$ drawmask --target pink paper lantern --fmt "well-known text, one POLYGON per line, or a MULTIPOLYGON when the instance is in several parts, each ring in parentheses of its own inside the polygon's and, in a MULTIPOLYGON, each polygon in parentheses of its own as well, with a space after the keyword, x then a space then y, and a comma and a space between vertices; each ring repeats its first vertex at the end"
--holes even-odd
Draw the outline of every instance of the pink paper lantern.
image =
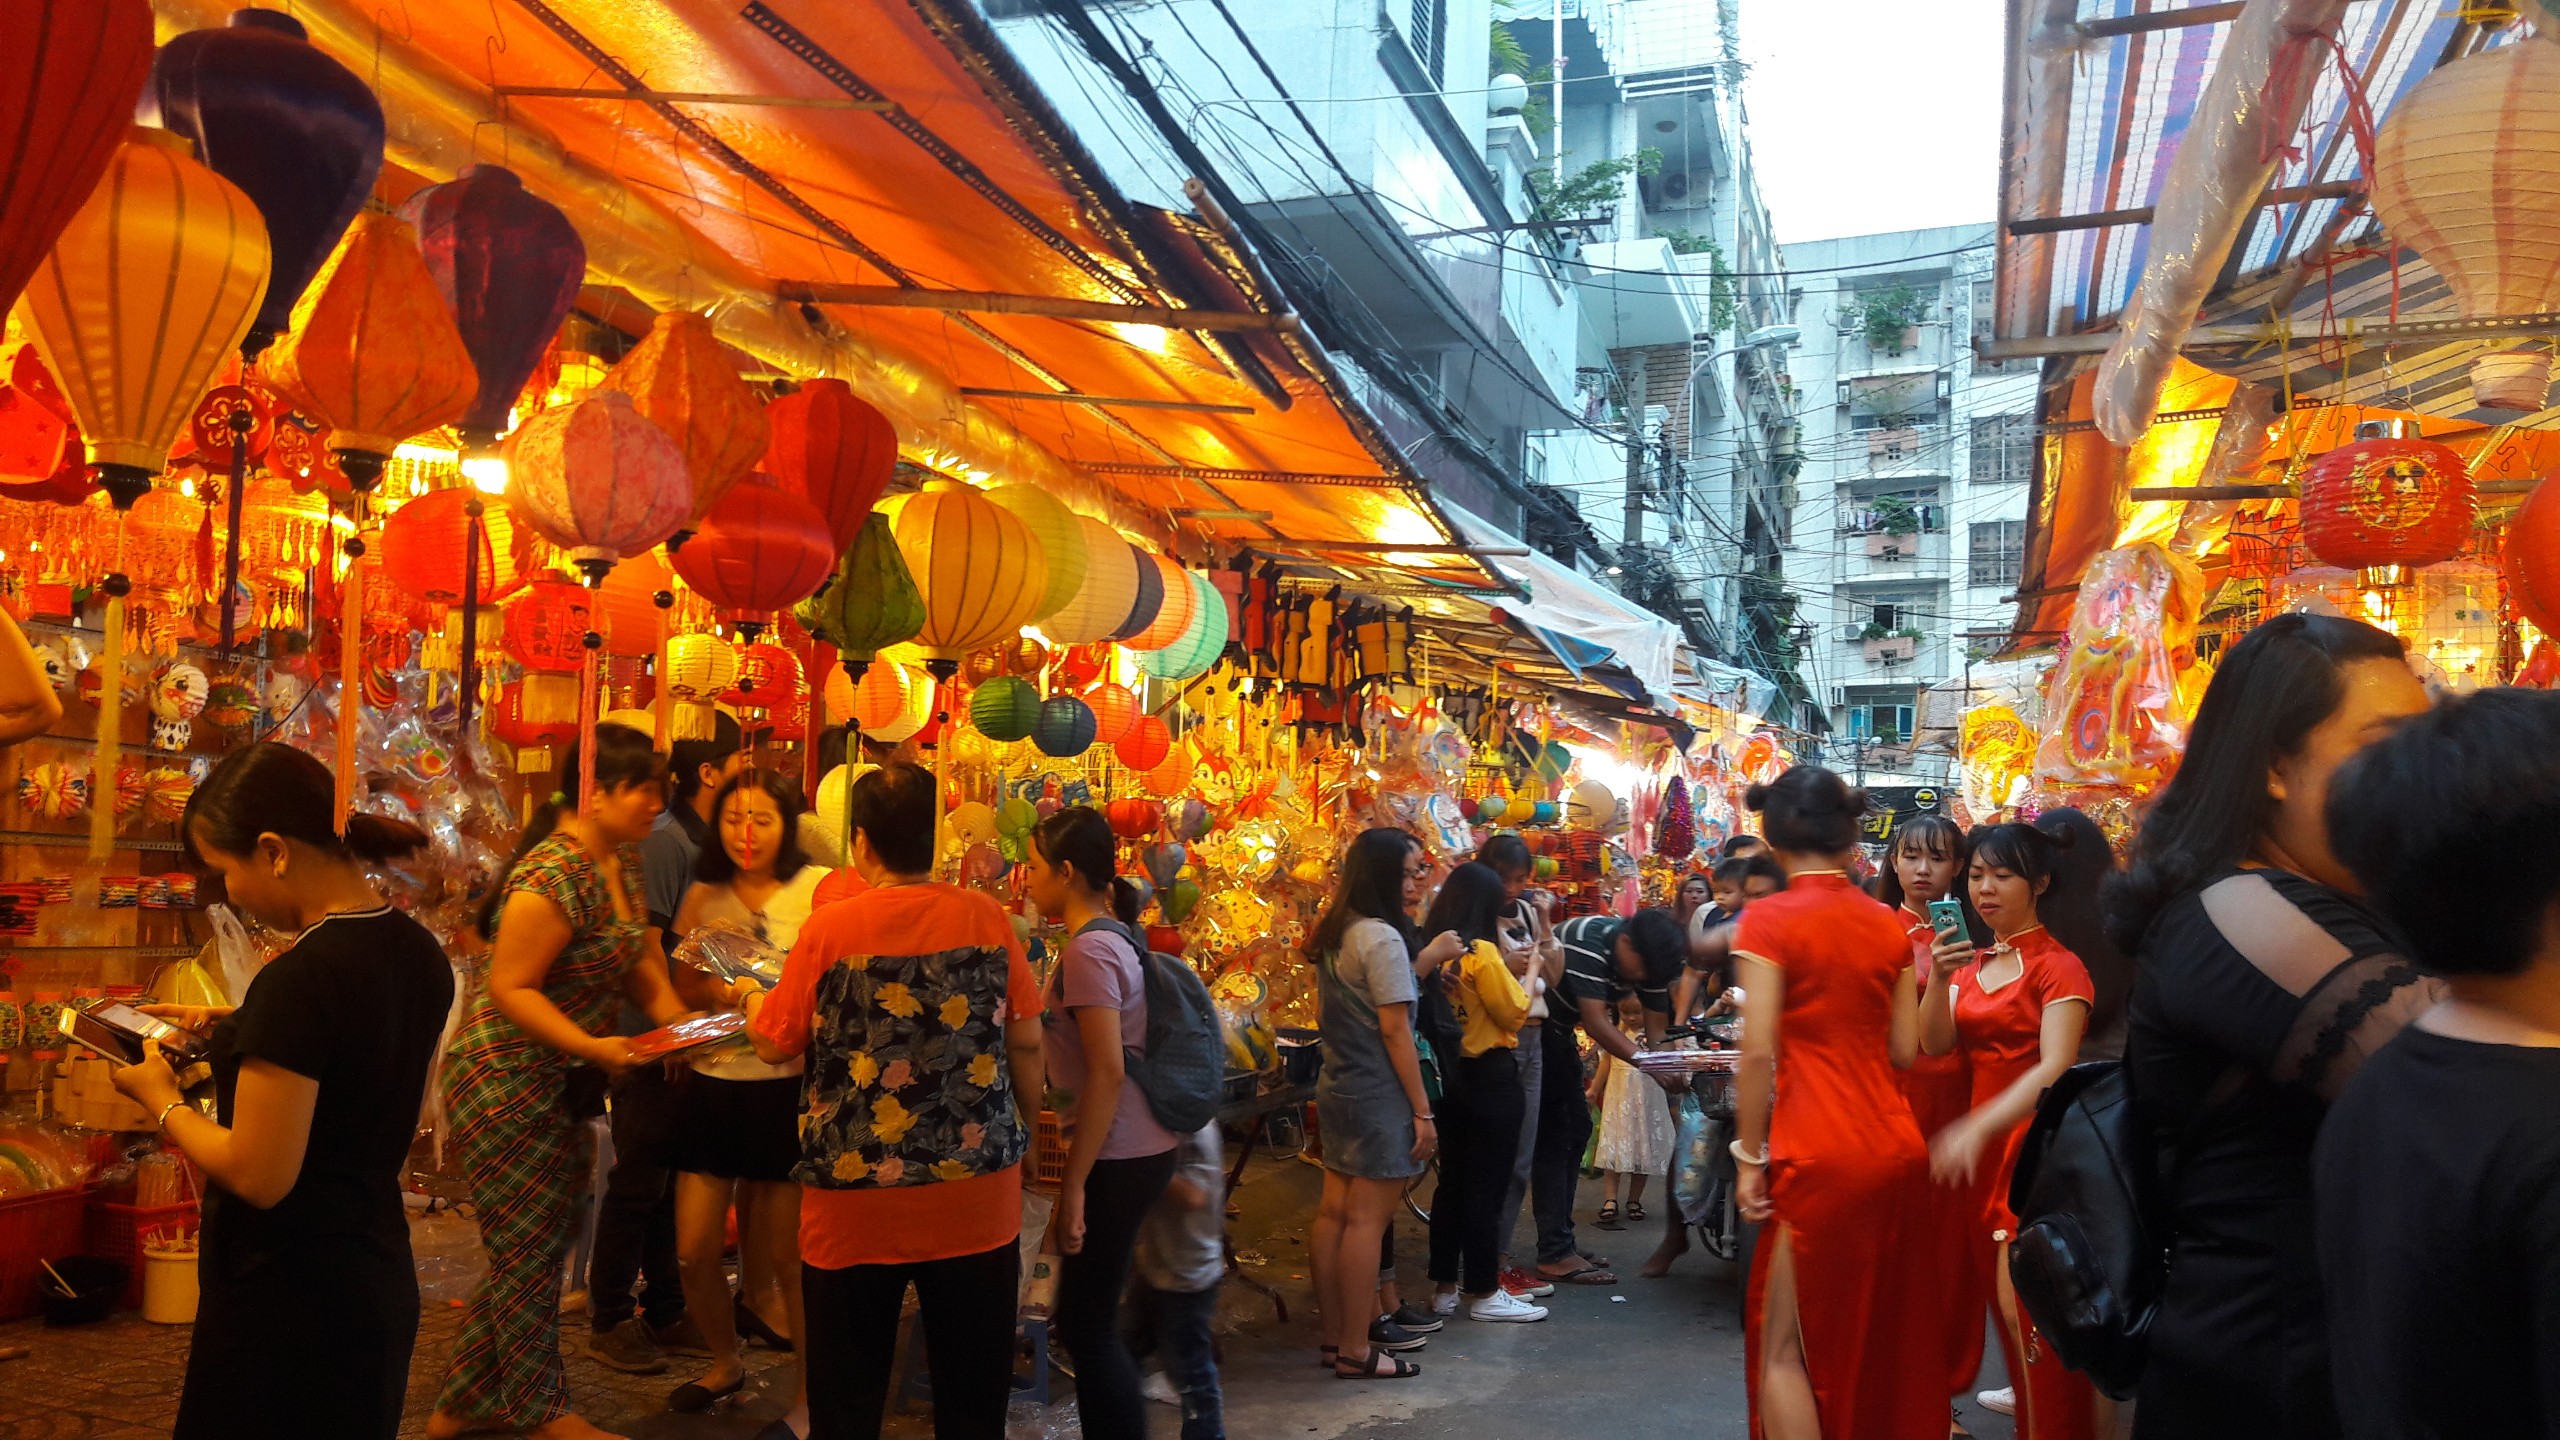
POLYGON ((689 519, 693 492, 683 453, 662 429, 635 410, 627 394, 600 389, 571 404, 546 411, 523 424, 508 442, 509 476, 507 498, 521 518, 546 539, 570 552, 570 558, 592 577, 599 577, 620 559, 646 551, 666 540, 689 519))

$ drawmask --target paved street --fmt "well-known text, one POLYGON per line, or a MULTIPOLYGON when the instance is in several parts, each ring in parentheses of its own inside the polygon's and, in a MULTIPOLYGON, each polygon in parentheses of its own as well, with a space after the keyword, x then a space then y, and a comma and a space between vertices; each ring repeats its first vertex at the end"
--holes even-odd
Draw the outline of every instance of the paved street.
MULTIPOLYGON (((1229 1430, 1239 1440, 1461 1437, 1465 1440, 1549 1440, 1560 1435, 1680 1436, 1684 1440, 1741 1440, 1745 1435, 1737 1281, 1730 1268, 1693 1250, 1667 1279, 1561 1291, 1545 1324, 1501 1326, 1455 1321, 1417 1357, 1425 1373, 1411 1382, 1336 1381, 1315 1367, 1312 1288, 1304 1242, 1320 1177, 1294 1158, 1257 1158, 1237 1196, 1244 1213, 1233 1229, 1246 1272, 1276 1287, 1288 1304, 1289 1321, 1277 1321, 1271 1301, 1238 1283, 1227 1286, 1222 1319, 1229 1430)), ((167 1435, 183 1370, 188 1330, 153 1326, 127 1313, 99 1326, 56 1332, 31 1321, 0 1328, 0 1346, 29 1344, 30 1358, 0 1365, 0 1434, 15 1440, 140 1440, 167 1435)), ((636 1440, 745 1440, 781 1411, 789 1371, 782 1356, 751 1350, 754 1399, 723 1414, 687 1418, 664 1411, 664 1396, 684 1375, 625 1377, 572 1353, 568 1374, 582 1413, 636 1440)), ((468 1272, 437 1257, 448 1230, 424 1246, 428 1303, 404 1436, 418 1434, 461 1313, 453 1301, 467 1292, 468 1272)), ((1632 1269, 1653 1240, 1650 1225, 1611 1234, 1585 1224, 1585 1245, 1632 1269)), ((1014 1440, 1074 1440, 1064 1404, 1047 1415, 1018 1406, 1014 1440)), ((1410 1295, 1421 1295, 1422 1228, 1406 1215, 1397 1240, 1410 1295)), ((1966 1407, 1974 1435, 2008 1440, 2008 1426, 1966 1407)), ((929 1436, 928 1420, 893 1417, 892 1435, 929 1436)), ((1172 1410, 1157 1410, 1155 1435, 1170 1440, 1176 1428, 1172 1410)), ((1596 1183, 1586 1188, 1585 1216, 1597 1202, 1596 1183)), ((1058 1376, 1062 1400, 1073 1386, 1058 1376)))

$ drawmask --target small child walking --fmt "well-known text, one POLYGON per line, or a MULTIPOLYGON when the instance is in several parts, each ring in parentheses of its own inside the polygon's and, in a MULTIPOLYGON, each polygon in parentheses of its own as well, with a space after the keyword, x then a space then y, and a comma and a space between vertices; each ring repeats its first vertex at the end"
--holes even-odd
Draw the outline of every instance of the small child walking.
MULTIPOLYGON (((1596 1219, 1601 1229, 1620 1229, 1621 1189, 1625 1190, 1623 1212, 1627 1219, 1641 1221, 1647 1217, 1643 1197, 1648 1177, 1668 1174, 1676 1142, 1676 1130, 1665 1091, 1627 1062, 1604 1053, 1589 1096, 1601 1115, 1594 1163, 1603 1173, 1603 1201, 1596 1219)), ((1622 1003, 1620 1021, 1633 1034, 1641 1034, 1642 1017, 1632 996, 1622 1003)))
POLYGON ((1129 1299, 1130 1349, 1138 1355, 1153 1351, 1183 1413, 1179 1440, 1225 1440, 1220 1385, 1213 1352, 1212 1331, 1225 1265, 1222 1149, 1220 1129, 1214 1121, 1180 1142, 1173 1178, 1141 1226, 1129 1299))

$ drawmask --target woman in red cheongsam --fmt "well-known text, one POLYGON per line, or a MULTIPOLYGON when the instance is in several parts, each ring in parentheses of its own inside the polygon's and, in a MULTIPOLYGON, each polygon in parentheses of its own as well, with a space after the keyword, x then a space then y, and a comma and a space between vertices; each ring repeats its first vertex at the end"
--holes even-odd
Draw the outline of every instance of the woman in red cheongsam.
POLYGON ((2088 970, 2041 925, 2038 907, 2053 902, 2057 854, 2070 843, 2070 835, 2015 822, 1978 829, 1972 837, 1968 873, 1970 898, 1998 941, 1979 955, 1961 938, 1934 946, 1931 982, 1921 1008, 1922 1047, 1931 1054, 1963 1053, 1972 1072, 1972 1108, 1931 1138, 1931 1165, 1936 1179, 1967 1196, 1978 1221, 1965 1258, 1993 1289, 2020 1440, 2090 1440, 2094 1433, 2097 1394, 2084 1376, 2066 1369, 2020 1313, 2007 1273, 2008 1243, 2017 1221, 2007 1202, 2019 1150, 2040 1094, 2075 1061, 2094 993, 2088 970))
POLYGON ((1928 1204, 1927 1150, 1896 1075, 1916 1054, 1918 1015, 1909 941, 1892 911, 1858 890, 1845 872, 1857 846, 1864 797, 1831 772, 1806 765, 1749 792, 1767 839, 1790 876, 1789 888, 1747 908, 1733 943, 1745 1014, 1733 1152, 1739 1164, 1738 1198, 1746 1215, 1763 1223, 1746 1298, 1746 1360, 1754 1435, 1769 1440, 1937 1440, 1946 1433, 1944 1365, 1932 1327, 1939 1315, 1940 1257, 1929 1252, 1918 1218, 1928 1204))

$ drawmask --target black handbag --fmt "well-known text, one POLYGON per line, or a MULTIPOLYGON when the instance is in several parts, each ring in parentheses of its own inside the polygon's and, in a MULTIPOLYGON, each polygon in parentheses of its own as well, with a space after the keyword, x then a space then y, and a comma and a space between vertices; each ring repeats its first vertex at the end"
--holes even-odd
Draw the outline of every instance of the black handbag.
POLYGON ((605 1115, 610 1078, 602 1068, 578 1063, 567 1068, 563 1078, 562 1101, 566 1117, 573 1122, 581 1122, 605 1115))

